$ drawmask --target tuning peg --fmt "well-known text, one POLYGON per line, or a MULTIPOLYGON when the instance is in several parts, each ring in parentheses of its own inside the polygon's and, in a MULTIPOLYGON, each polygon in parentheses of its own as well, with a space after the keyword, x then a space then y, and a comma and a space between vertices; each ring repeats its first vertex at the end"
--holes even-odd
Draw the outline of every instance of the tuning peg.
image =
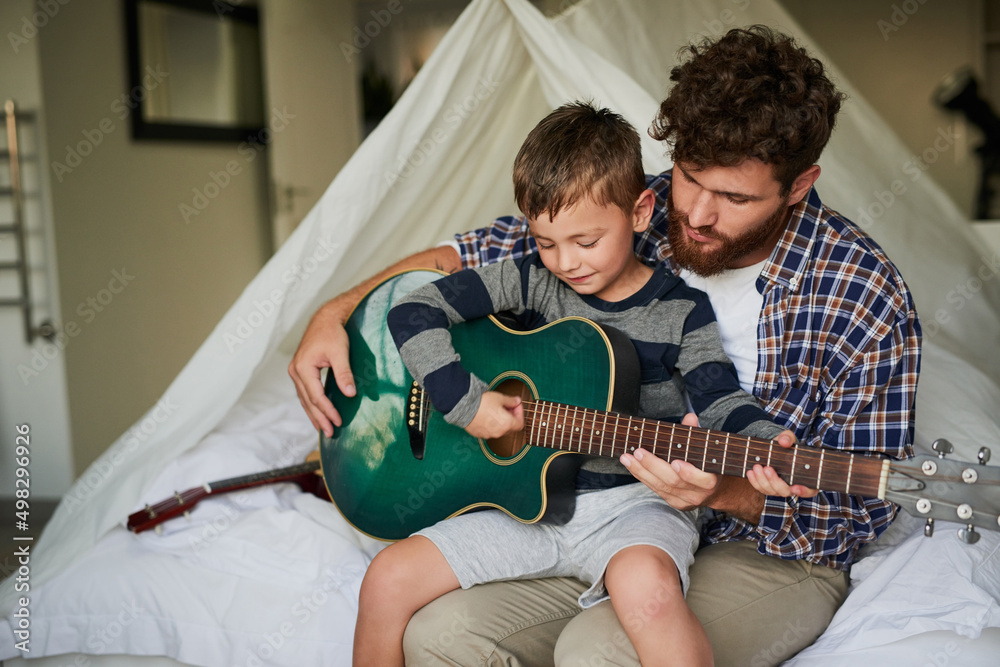
POLYGON ((932 537, 934 530, 934 518, 928 518, 924 526, 924 537, 932 537))
POLYGON ((987 447, 984 446, 979 449, 977 458, 981 465, 986 465, 989 461, 991 457, 991 450, 987 447))
POLYGON ((185 511, 183 514, 184 518, 188 521, 190 522, 191 518, 190 515, 190 511, 185 511))
POLYGON ((941 438, 936 440, 932 444, 932 449, 938 453, 939 458, 945 458, 946 454, 951 454, 954 450, 954 446, 946 439, 941 438))
POLYGON ((974 544, 979 541, 980 537, 979 533, 977 532, 972 524, 968 524, 966 527, 958 530, 958 536, 967 544, 974 544))

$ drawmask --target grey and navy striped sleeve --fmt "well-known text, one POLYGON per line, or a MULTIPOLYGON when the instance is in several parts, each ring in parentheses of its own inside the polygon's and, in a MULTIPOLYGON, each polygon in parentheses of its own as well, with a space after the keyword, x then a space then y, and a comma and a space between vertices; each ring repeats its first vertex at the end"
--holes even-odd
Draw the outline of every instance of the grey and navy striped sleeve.
POLYGON ((442 413, 447 422, 465 428, 474 418, 487 385, 462 367, 460 358, 453 348, 448 328, 454 324, 504 311, 523 312, 522 268, 520 262, 508 260, 473 269, 463 270, 421 287, 400 299, 388 313, 387 324, 404 363, 412 376, 427 392, 433 406, 442 413))
POLYGON ((677 367, 683 377, 687 394, 701 426, 771 440, 784 430, 762 408, 757 399, 741 388, 735 367, 724 351, 718 326, 712 307, 706 295, 685 285, 681 288, 692 296, 693 307, 685 319, 677 363, 677 367))

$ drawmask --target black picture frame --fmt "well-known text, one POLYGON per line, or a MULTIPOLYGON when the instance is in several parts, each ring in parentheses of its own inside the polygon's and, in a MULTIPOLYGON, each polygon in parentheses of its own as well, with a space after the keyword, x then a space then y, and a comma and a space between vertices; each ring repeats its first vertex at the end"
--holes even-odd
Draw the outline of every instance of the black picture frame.
POLYGON ((142 3, 155 3, 212 15, 223 21, 240 21, 259 29, 259 14, 256 7, 243 4, 232 4, 224 0, 124 0, 124 10, 128 75, 128 89, 126 96, 132 108, 130 115, 131 119, 132 138, 138 140, 177 140, 215 142, 229 142, 258 141, 264 126, 247 126, 238 124, 167 122, 147 119, 142 105, 143 78, 146 74, 141 59, 141 36, 139 24, 139 8, 142 3))

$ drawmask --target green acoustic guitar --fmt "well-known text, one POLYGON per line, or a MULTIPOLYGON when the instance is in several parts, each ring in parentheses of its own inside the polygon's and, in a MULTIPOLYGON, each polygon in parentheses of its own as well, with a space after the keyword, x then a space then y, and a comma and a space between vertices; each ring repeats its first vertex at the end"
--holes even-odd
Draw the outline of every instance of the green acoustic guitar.
POLYGON ((974 535, 973 525, 997 530, 1000 507, 996 490, 1000 477, 996 466, 972 466, 984 487, 977 494, 962 467, 965 463, 923 456, 901 462, 806 446, 785 449, 770 441, 630 416, 637 404, 640 373, 634 348, 625 334, 582 318, 566 318, 529 332, 512 330, 492 316, 451 327, 452 342, 465 367, 498 391, 523 397, 525 429, 495 441, 482 441, 445 422, 407 372, 385 323, 388 310, 401 296, 441 275, 432 271, 414 271, 392 277, 367 294, 346 323, 357 394, 353 398, 341 395, 330 373, 324 389, 344 421, 330 438, 320 435, 321 469, 330 497, 347 520, 360 531, 380 539, 396 540, 453 515, 484 507, 500 508, 521 521, 564 523, 572 514, 578 453, 614 457, 640 446, 666 460, 682 459, 716 474, 741 476, 756 463, 772 466, 785 481, 822 489, 888 499, 909 506, 911 514, 963 522, 974 535), (986 511, 972 510, 966 500, 972 493, 981 497, 986 511))

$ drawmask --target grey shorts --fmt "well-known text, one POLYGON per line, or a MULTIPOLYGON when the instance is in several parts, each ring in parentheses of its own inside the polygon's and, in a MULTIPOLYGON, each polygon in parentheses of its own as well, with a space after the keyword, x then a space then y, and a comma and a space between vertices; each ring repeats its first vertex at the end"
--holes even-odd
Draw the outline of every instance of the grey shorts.
POLYGON ((491 581, 571 576, 593 585, 579 597, 580 607, 587 608, 608 598, 604 583, 604 572, 612 556, 627 547, 643 545, 658 547, 669 555, 677 567, 684 591, 688 586, 688 571, 698 544, 697 512, 680 512, 672 508, 640 482, 609 489, 579 494, 576 498, 576 509, 571 520, 563 526, 522 523, 500 510, 484 510, 451 518, 416 533, 430 539, 443 554, 464 589, 491 581))

